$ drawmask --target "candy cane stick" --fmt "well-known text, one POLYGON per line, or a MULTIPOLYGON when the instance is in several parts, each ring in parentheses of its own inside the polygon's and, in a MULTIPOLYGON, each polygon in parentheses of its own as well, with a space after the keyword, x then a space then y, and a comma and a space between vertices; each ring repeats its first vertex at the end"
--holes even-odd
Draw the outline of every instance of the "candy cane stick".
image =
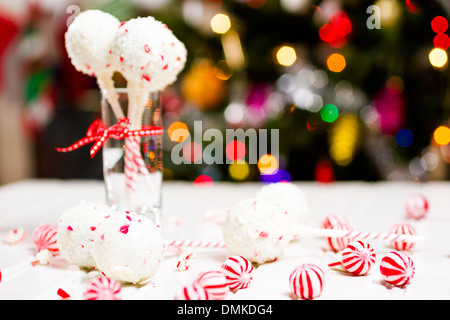
POLYGON ((197 248, 225 248, 226 246, 227 245, 223 242, 217 241, 212 241, 192 240, 170 240, 165 243, 165 247, 169 249, 170 248, 180 248, 184 247, 197 248))

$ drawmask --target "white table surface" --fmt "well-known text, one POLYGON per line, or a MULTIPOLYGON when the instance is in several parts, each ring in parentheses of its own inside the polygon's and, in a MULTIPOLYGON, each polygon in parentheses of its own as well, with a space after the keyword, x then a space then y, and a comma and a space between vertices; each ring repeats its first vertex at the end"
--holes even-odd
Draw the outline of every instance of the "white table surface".
MULTIPOLYGON (((318 299, 409 299, 450 299, 450 182, 436 182, 423 184, 382 182, 378 183, 348 182, 329 184, 298 182, 307 197, 310 210, 308 225, 317 226, 326 215, 336 213, 343 214, 354 229, 364 231, 388 232, 393 223, 410 222, 419 234, 426 237, 426 241, 419 243, 408 253, 415 261, 416 273, 410 284, 402 289, 384 284, 379 271, 379 262, 384 255, 393 250, 387 242, 370 241, 377 253, 377 262, 368 275, 359 277, 330 269, 325 272, 325 282, 322 294, 318 299), (430 211, 425 219, 414 221, 406 218, 403 205, 409 195, 418 192, 425 194, 430 204, 430 211)), ((81 299, 85 283, 99 273, 75 269, 60 256, 53 258, 49 265, 32 266, 30 262, 36 253, 30 234, 41 222, 57 225, 61 212, 83 200, 104 202, 103 182, 94 181, 27 180, 0 187, 0 238, 9 230, 20 227, 27 229, 28 235, 23 242, 13 245, 0 244, 0 268, 2 275, 0 286, 0 299, 59 299, 56 293, 59 288, 69 291, 75 299, 81 299)), ((222 241, 220 218, 212 213, 223 209, 256 192, 262 185, 257 183, 218 183, 208 187, 200 187, 184 182, 164 182, 163 187, 163 226, 164 236, 169 239, 210 240, 222 241)), ((331 256, 324 238, 305 238, 292 243, 278 261, 262 265, 256 268, 253 281, 248 288, 229 295, 229 300, 290 300, 288 275, 298 264, 313 263, 325 268, 331 256)), ((195 249, 187 271, 177 271, 178 254, 169 253, 165 255, 155 279, 145 286, 122 285, 123 299, 134 299, 171 300, 181 287, 191 282, 199 272, 219 268, 223 261, 232 254, 226 248, 216 249, 195 249)))

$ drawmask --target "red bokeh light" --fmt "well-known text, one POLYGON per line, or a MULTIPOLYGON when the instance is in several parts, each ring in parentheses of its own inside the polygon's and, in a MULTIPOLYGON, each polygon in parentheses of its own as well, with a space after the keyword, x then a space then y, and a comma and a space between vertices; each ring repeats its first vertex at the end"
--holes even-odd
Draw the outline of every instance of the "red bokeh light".
POLYGON ((246 148, 244 143, 235 140, 235 141, 230 142, 227 146, 225 151, 227 156, 229 160, 235 161, 243 158, 246 154, 246 148))
POLYGON ((448 27, 448 22, 446 18, 441 16, 436 16, 431 22, 431 26, 432 30, 436 33, 444 33, 447 31, 448 27))
POLYGON ((435 35, 433 42, 435 47, 438 48, 445 50, 447 50, 450 46, 450 37, 447 35, 443 33, 442 33, 435 35))

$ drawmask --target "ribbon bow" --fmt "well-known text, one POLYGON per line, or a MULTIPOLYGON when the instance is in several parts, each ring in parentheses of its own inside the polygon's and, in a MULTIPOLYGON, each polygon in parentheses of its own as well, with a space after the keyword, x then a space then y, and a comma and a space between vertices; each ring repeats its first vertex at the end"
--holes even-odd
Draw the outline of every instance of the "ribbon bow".
POLYGON ((89 127, 86 133, 86 137, 79 140, 70 146, 63 148, 56 148, 56 151, 61 152, 68 152, 73 151, 89 143, 96 142, 91 148, 90 153, 92 159, 103 145, 105 141, 109 138, 120 140, 126 137, 135 136, 141 136, 161 135, 163 131, 162 127, 152 126, 144 126, 138 130, 130 130, 131 124, 129 118, 123 118, 113 125, 107 128, 100 119, 95 120, 89 127))

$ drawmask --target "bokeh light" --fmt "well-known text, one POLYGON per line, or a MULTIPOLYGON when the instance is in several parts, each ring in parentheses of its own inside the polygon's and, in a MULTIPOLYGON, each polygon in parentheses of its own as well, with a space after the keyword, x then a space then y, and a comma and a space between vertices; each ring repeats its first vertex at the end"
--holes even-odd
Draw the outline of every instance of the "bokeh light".
POLYGON ((279 167, 277 158, 275 156, 268 154, 261 156, 258 162, 258 168, 261 174, 271 175, 277 172, 278 168, 279 167))
POLYGON ((353 114, 344 114, 336 123, 330 132, 330 155, 337 165, 344 166, 349 165, 352 161, 356 150, 356 146, 358 141, 359 135, 359 125, 357 116, 353 114))
POLYGON ((190 134, 188 128, 188 127, 185 123, 178 121, 174 121, 169 127, 167 132, 169 137, 171 141, 177 142, 181 142, 185 140, 190 134))
POLYGON ((335 121, 338 118, 339 114, 338 108, 334 105, 332 104, 327 104, 323 106, 320 111, 320 115, 323 121, 328 122, 330 123, 335 121))
POLYGON ((431 26, 432 30, 436 33, 444 33, 447 31, 448 27, 448 22, 446 18, 441 16, 436 16, 431 22, 431 26))
POLYGON ((429 60, 432 66, 437 68, 441 68, 445 66, 447 64, 448 58, 446 51, 442 49, 438 48, 434 48, 429 54, 429 60))
POLYGON ((332 53, 327 59, 326 63, 329 70, 333 72, 341 72, 346 66, 346 61, 343 55, 336 53, 332 53))
POLYGON ((434 37, 433 42, 433 43, 435 47, 440 49, 447 50, 450 46, 450 38, 448 35, 444 34, 438 34, 434 37))
POLYGON ((450 129, 446 126, 439 126, 434 132, 433 137, 436 143, 440 145, 447 145, 450 141, 450 129))
POLYGON ((281 169, 275 173, 270 175, 268 174, 261 174, 260 177, 260 181, 262 181, 264 183, 269 183, 286 182, 290 182, 291 180, 290 174, 285 170, 281 170, 281 169))
POLYGON ((290 46, 285 45, 279 48, 276 53, 276 58, 278 63, 283 66, 290 66, 296 61, 297 57, 295 50, 290 46))
POLYGON ((197 186, 209 186, 213 185, 213 181, 212 178, 206 175, 199 175, 194 181, 194 185, 197 186))
POLYGON ((227 158, 233 161, 236 161, 241 159, 244 158, 247 152, 245 145, 243 142, 235 140, 231 142, 227 145, 225 150, 227 158))
POLYGON ((188 162, 193 163, 196 161, 200 160, 202 157, 202 148, 199 143, 192 142, 188 143, 183 147, 182 152, 183 156, 188 162))
POLYGON ((413 140, 413 135, 411 131, 406 129, 402 129, 400 130, 399 130, 395 137, 397 144, 401 147, 408 147, 412 144, 413 140))
POLYGON ((242 162, 244 163, 234 163, 230 164, 228 168, 230 176, 232 179, 240 181, 245 180, 250 174, 250 167, 248 163, 246 162, 242 162))
POLYGON ((211 28, 215 33, 220 34, 225 34, 231 27, 231 21, 228 15, 227 15, 223 13, 219 13, 215 15, 214 15, 211 20, 210 22, 211 28))

